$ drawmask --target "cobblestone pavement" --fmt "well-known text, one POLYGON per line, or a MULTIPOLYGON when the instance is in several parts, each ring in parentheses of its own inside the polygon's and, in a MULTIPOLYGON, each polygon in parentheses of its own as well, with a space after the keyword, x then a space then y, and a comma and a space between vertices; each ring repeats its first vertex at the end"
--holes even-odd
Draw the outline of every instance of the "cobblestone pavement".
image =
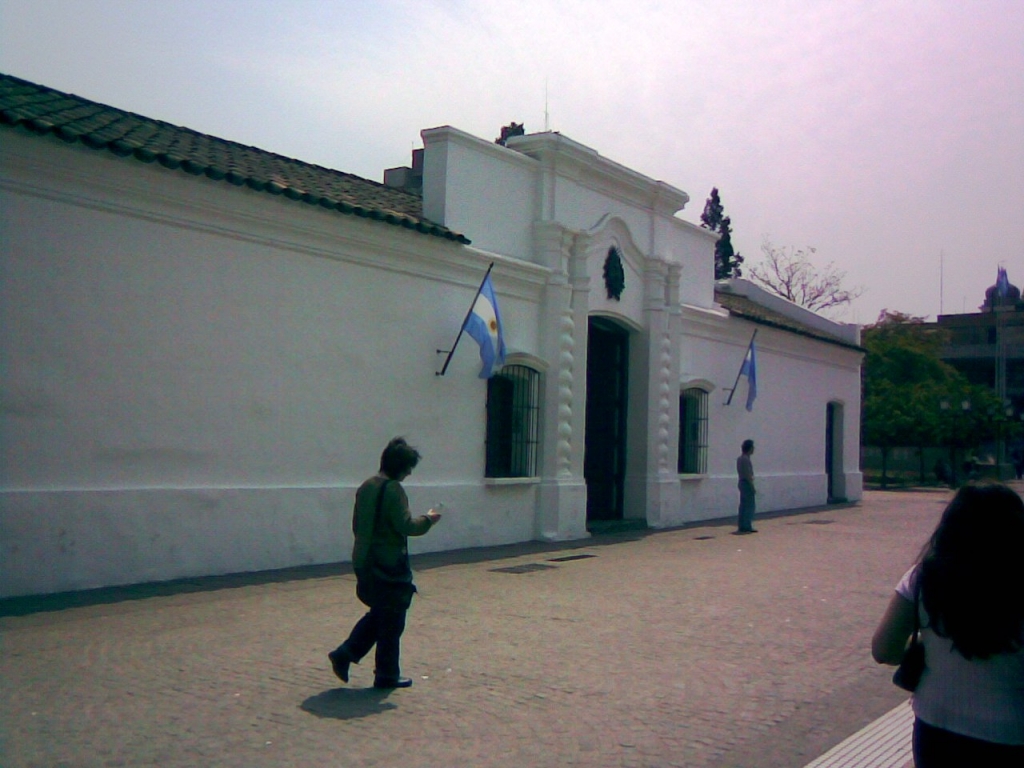
POLYGON ((897 581, 935 525, 949 492, 868 492, 861 504, 758 519, 758 535, 732 536, 732 523, 655 532, 607 534, 568 544, 518 546, 416 557, 418 596, 403 643, 403 671, 416 681, 412 689, 387 692, 372 690, 372 658, 352 669, 352 683, 346 687, 333 677, 326 656, 361 613, 347 565, 65 596, 30 604, 23 599, 0 602, 0 766, 425 766, 658 766, 799 768, 900 703, 907 696, 889 683, 891 670, 874 665, 868 652, 871 634, 897 581))

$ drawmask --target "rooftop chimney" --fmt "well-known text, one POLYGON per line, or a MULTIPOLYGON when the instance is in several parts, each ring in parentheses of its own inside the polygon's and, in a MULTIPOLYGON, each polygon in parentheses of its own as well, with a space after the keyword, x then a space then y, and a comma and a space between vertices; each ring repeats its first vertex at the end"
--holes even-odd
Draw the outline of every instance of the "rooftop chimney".
POLYGON ((412 167, 398 167, 384 170, 384 184, 390 187, 402 189, 414 194, 422 195, 423 179, 423 148, 412 150, 412 167))
POLYGON ((507 126, 501 126, 500 136, 494 142, 502 146, 506 146, 508 139, 517 136, 521 136, 525 135, 524 123, 516 123, 513 121, 507 126))

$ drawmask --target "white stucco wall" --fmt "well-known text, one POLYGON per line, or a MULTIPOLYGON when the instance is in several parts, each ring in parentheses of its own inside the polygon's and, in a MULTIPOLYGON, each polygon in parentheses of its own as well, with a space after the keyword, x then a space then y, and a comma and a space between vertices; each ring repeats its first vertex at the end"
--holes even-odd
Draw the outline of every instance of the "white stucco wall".
POLYGON ((859 500, 862 486, 859 464, 859 380, 860 352, 730 317, 725 312, 686 308, 683 313, 680 389, 692 386, 711 390, 708 400, 709 470, 705 477, 681 477, 682 501, 679 517, 667 520, 667 524, 734 515, 738 504, 735 464, 743 439, 755 440, 754 462, 758 488, 757 509, 764 512, 820 505, 827 501, 826 450, 826 414, 829 401, 844 404, 843 457, 846 499, 859 500), (726 405, 755 327, 759 331, 756 338, 758 393, 751 412, 745 410, 748 383, 741 377, 731 404, 726 405))
POLYGON ((417 552, 586 535, 583 469, 587 320, 594 316, 610 317, 630 331, 627 515, 662 527, 735 514, 735 457, 746 436, 757 441, 758 506, 765 511, 825 503, 825 409, 829 400, 845 403, 846 497, 859 498, 859 352, 769 328, 758 332, 759 395, 753 413, 744 411, 745 381, 730 407, 723 406, 754 328, 714 305, 713 235, 675 217, 686 193, 634 173, 557 134, 521 137, 503 148, 447 127, 424 132, 424 213, 474 239, 471 247, 44 138, 6 131, 0 147, 0 366, 0 597, 347 560, 351 549, 350 508, 357 485, 375 470, 382 445, 400 433, 421 449, 425 460, 405 484, 415 512, 443 500, 449 509, 443 524, 410 545, 417 552), (491 263, 510 350, 542 371, 541 477, 499 483, 483 479, 486 392, 475 344, 465 336, 445 377, 436 376, 487 265, 491 263), (679 389, 696 380, 709 387, 709 470, 705 476, 680 478, 675 471, 679 389), (622 254, 627 287, 618 301, 607 296, 602 269, 610 246, 622 254))
POLYGON ((533 260, 532 231, 537 203, 537 161, 492 142, 487 142, 454 128, 446 126, 422 131, 424 146, 424 172, 423 205, 424 216, 465 234, 477 248, 525 260, 533 260))
MULTIPOLYGON (((391 435, 404 434, 424 451, 424 462, 406 485, 417 509, 443 499, 451 510, 443 526, 413 544, 414 552, 526 540, 534 534, 535 486, 490 487, 482 483, 485 391, 475 345, 465 338, 444 378, 434 375, 443 359, 435 350, 449 348, 491 255, 422 235, 47 140, 8 134, 3 145, 0 203, 3 273, 0 294, 3 474, 0 519, 0 596, 344 560, 350 555, 349 513, 353 489, 376 469, 380 450, 391 435)), ((493 271, 513 347, 535 354, 539 303, 547 271, 527 263, 505 261, 493 271)))

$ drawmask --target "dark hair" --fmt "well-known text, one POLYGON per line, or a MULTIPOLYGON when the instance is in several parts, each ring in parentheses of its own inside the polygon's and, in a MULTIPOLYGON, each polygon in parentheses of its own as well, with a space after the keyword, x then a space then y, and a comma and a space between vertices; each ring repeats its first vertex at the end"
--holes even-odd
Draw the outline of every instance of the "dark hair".
POLYGON ((919 575, 922 601, 931 627, 938 635, 951 639, 954 647, 966 658, 987 658, 994 654, 1017 651, 1021 646, 1024 632, 1024 569, 1021 564, 1021 553, 1024 548, 1024 504, 1018 494, 1004 485, 993 483, 963 486, 950 502, 922 554, 919 575))
POLYGON ((382 453, 380 461, 380 471, 392 480, 396 480, 416 467, 421 457, 420 453, 416 449, 409 445, 403 437, 396 437, 389 442, 382 453))
POLYGON ((745 439, 741 445, 741 449, 743 453, 748 453, 752 451, 754 447, 754 441, 751 439, 745 439))

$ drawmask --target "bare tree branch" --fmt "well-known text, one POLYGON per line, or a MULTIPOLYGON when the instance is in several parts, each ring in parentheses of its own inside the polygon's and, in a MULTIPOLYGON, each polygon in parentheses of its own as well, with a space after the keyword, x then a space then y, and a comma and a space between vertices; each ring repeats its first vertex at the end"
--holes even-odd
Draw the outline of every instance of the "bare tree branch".
POLYGON ((816 249, 809 246, 805 249, 796 249, 792 247, 777 247, 764 237, 761 248, 763 261, 747 270, 752 281, 773 292, 801 306, 814 311, 820 311, 848 304, 863 294, 864 289, 861 285, 847 290, 842 285, 847 273, 836 269, 834 262, 830 262, 819 272, 809 259, 816 253, 816 249))

